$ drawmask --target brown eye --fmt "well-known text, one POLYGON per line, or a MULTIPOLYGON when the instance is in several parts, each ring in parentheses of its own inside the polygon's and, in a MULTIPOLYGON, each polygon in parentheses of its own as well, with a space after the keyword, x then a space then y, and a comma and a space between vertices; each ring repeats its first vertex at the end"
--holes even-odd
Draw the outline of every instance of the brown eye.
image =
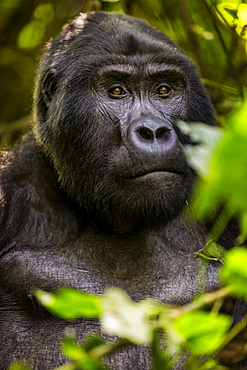
POLYGON ((121 87, 117 86, 109 90, 109 92, 110 96, 115 97, 121 97, 126 95, 126 93, 121 87))
POLYGON ((123 91, 121 88, 117 87, 113 89, 112 88, 112 93, 115 95, 120 95, 124 92, 123 91))
POLYGON ((169 94, 171 90, 170 87, 163 85, 164 86, 160 86, 157 91, 157 92, 160 96, 164 96, 169 94))

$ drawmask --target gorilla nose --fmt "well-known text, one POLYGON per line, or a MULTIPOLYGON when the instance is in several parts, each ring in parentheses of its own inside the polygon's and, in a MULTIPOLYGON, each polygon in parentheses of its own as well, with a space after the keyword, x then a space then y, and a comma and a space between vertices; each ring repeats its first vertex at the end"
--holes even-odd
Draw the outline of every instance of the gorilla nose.
POLYGON ((147 141, 153 141, 155 140, 164 141, 168 135, 167 134, 169 130, 166 127, 162 126, 156 129, 149 126, 141 126, 136 129, 137 137, 139 137, 140 140, 147 141))
POLYGON ((134 150, 149 153, 147 152, 153 153, 158 152, 158 153, 169 150, 175 145, 176 139, 176 135, 172 127, 160 119, 155 119, 147 117, 148 118, 141 118, 133 121, 129 127, 127 135, 127 143, 133 151, 134 150))

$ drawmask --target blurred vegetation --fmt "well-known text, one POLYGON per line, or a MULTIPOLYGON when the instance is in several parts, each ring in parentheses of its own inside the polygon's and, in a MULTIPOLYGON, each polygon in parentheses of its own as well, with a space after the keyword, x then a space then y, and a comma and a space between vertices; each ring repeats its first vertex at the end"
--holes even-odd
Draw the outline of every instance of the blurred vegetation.
POLYGON ((245 8, 242 9, 242 21, 237 24, 234 20, 237 16, 237 10, 240 4, 246 2, 235 0, 226 2, 221 0, 119 0, 0 0, 0 103, 0 143, 1 147, 10 145, 24 132, 29 129, 31 118, 32 93, 35 76, 35 70, 44 45, 50 38, 57 35, 64 23, 75 16, 80 12, 100 10, 114 11, 121 11, 145 19, 152 25, 168 34, 190 57, 196 64, 216 108, 219 122, 224 123, 224 118, 237 102, 243 100, 244 92, 247 82, 246 38, 245 8))

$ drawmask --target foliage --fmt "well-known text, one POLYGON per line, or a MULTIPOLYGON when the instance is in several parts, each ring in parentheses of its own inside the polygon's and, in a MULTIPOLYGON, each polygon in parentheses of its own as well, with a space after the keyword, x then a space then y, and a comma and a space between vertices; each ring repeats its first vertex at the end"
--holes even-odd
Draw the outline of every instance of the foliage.
MULTIPOLYGON (((232 112, 228 119, 228 123, 224 131, 220 131, 220 129, 203 127, 203 125, 193 125, 189 126, 184 123, 180 124, 180 128, 189 133, 193 131, 192 138, 196 141, 201 140, 201 145, 187 148, 187 152, 191 164, 201 174, 201 180, 198 186, 194 201, 194 207, 197 218, 204 218, 212 214, 216 208, 216 201, 224 205, 224 209, 222 213, 222 219, 219 218, 218 233, 225 227, 233 213, 238 213, 241 223, 242 239, 245 239, 247 235, 247 200, 246 196, 247 180, 247 158, 246 154, 247 136, 247 127, 246 123, 247 109, 247 102, 238 109, 232 112), (196 135, 199 127, 200 129, 200 138, 196 135), (209 132, 211 135, 211 140, 207 137, 209 132), (212 147, 216 147, 211 156, 212 147)), ((211 235, 217 238, 218 235, 211 235)))
POLYGON ((84 293, 83 295, 79 292, 72 291, 69 289, 62 289, 57 291, 56 295, 45 293, 37 289, 35 293, 37 299, 41 301, 47 309, 51 308, 53 314, 56 315, 57 314, 67 320, 71 319, 75 319, 79 317, 99 317, 101 310, 99 301, 99 297, 84 293))

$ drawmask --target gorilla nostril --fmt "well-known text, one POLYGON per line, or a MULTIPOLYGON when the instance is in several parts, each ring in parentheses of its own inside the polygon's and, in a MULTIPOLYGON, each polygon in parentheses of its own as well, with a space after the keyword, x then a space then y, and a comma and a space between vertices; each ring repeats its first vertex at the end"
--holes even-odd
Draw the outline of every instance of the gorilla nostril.
POLYGON ((137 131, 141 138, 147 141, 152 141, 154 138, 154 134, 152 130, 148 128, 144 127, 140 127, 137 131))
POLYGON ((155 136, 157 140, 162 139, 166 139, 167 135, 167 134, 170 130, 165 127, 162 127, 158 128, 155 132, 155 136))
POLYGON ((153 158, 154 155, 160 156, 161 154, 171 150, 174 145, 176 145, 177 139, 176 134, 171 125, 165 122, 165 120, 150 116, 141 117, 132 121, 129 126, 127 130, 126 137, 126 143, 129 147, 130 150, 134 150, 135 154, 138 150, 141 156, 145 154, 153 158))

